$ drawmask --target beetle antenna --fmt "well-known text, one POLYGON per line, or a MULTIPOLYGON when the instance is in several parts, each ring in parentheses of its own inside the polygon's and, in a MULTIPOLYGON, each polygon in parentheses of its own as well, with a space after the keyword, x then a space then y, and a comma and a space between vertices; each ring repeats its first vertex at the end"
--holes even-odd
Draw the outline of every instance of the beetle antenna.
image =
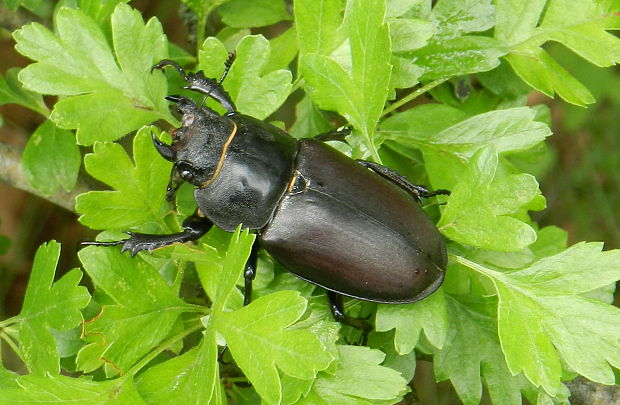
POLYGON ((230 69, 236 58, 236 53, 237 52, 233 51, 228 54, 227 60, 225 62, 225 68, 221 77, 218 82, 218 85, 221 85, 229 72, 230 69))
MULTIPOLYGON (((228 54, 227 60, 225 62, 225 68, 217 84, 217 86, 221 86, 225 78, 226 78, 233 63, 236 58, 236 53, 237 52, 233 51, 228 54)), ((206 94, 205 94, 202 100, 201 104, 201 108, 204 108, 207 99, 211 94, 211 90, 206 94)))

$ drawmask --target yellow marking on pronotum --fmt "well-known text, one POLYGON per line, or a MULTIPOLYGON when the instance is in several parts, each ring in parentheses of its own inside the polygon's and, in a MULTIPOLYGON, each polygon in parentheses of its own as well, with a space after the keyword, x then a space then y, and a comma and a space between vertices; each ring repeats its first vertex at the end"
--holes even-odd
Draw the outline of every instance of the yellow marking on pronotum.
POLYGON ((206 182, 202 183, 200 187, 202 188, 206 187, 212 183, 219 174, 223 166, 228 148, 237 132, 237 126, 235 122, 231 122, 233 123, 233 128, 230 134, 223 147, 222 152, 214 173, 212 177, 208 180, 206 182))

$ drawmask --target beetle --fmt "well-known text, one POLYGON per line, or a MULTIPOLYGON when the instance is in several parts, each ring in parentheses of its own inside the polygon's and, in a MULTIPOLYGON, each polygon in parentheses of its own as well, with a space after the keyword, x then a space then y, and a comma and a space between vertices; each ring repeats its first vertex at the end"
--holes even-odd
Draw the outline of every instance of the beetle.
POLYGON ((370 330, 366 320, 345 316, 342 295, 373 302, 396 304, 415 302, 429 296, 442 284, 447 264, 445 241, 419 204, 420 199, 450 193, 446 190, 430 191, 411 182, 393 170, 374 162, 352 159, 316 138, 296 139, 277 127, 238 112, 232 100, 221 84, 232 63, 231 57, 220 80, 207 78, 202 71, 188 74, 177 62, 164 59, 152 69, 175 68, 187 83, 185 88, 215 99, 227 112, 221 115, 205 105, 197 105, 192 99, 179 95, 166 96, 182 115, 182 127, 172 131, 172 142, 169 146, 153 135, 154 146, 162 157, 173 163, 166 196, 170 202, 181 183, 188 182, 195 186, 194 197, 198 207, 193 215, 185 219, 182 232, 165 235, 154 235, 129 232, 129 239, 109 242, 85 242, 92 245, 109 246, 120 245, 133 256, 140 251, 149 251, 175 243, 198 240, 214 225, 230 233, 240 224, 256 233, 257 237, 244 272, 245 283, 244 304, 250 303, 259 247, 263 248, 289 271, 302 279, 326 289, 333 317, 340 322, 365 330, 370 330))

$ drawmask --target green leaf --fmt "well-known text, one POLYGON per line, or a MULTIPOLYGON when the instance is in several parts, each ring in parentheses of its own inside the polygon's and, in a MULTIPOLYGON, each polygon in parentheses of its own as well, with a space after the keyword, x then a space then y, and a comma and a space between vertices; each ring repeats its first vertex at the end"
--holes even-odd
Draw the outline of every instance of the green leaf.
POLYGON ((138 405, 146 405, 136 390, 131 379, 124 379, 101 381, 93 381, 87 378, 77 378, 60 375, 44 377, 40 376, 26 375, 18 378, 19 388, 0 388, 0 405, 29 404, 51 405, 61 403, 77 403, 93 405, 123 405, 127 404, 138 405))
POLYGON ((373 349, 378 349, 385 353, 386 357, 382 364, 385 367, 398 371, 404 379, 411 382, 415 374, 416 368, 416 352, 413 350, 406 354, 402 354, 397 351, 395 347, 394 337, 394 333, 390 332, 377 332, 375 331, 369 335, 367 345, 373 349))
POLYGON ((380 365, 385 358, 385 354, 378 350, 373 350, 367 347, 347 346, 338 346, 340 361, 338 367, 333 375, 326 372, 321 372, 316 379, 310 393, 297 404, 304 405, 325 405, 332 404, 353 405, 390 404, 397 403, 407 391, 406 385, 407 381, 395 370, 380 365))
POLYGON ((594 98, 587 89, 557 63, 553 58, 539 47, 547 41, 558 41, 582 57, 599 66, 610 66, 620 61, 620 39, 605 31, 618 27, 615 22, 618 6, 612 2, 596 2, 589 0, 579 0, 568 2, 564 0, 551 0, 547 2, 538 0, 534 2, 520 0, 516 2, 498 1, 498 23, 494 35, 513 47, 512 54, 507 58, 515 71, 523 80, 536 89, 551 97, 556 93, 570 103, 583 106, 594 102, 594 98), (544 7, 545 12, 539 27, 536 26, 544 7))
POLYGON ((268 61, 264 68, 265 71, 274 71, 278 69, 286 69, 295 58, 298 52, 298 48, 296 38, 297 33, 294 25, 283 33, 276 37, 270 40, 270 56, 268 61))
POLYGON ((45 121, 30 137, 24 150, 22 163, 27 180, 34 188, 40 191, 43 195, 50 196, 56 193, 60 187, 67 191, 72 190, 76 183, 81 162, 81 155, 74 136, 71 132, 59 129, 50 121, 45 121))
POLYGON ((30 373, 38 375, 53 374, 59 374, 59 356, 56 342, 49 328, 66 331, 80 325, 83 319, 80 310, 88 304, 90 296, 86 288, 78 285, 83 273, 78 269, 73 269, 56 282, 53 282, 61 247, 57 242, 52 241, 41 246, 36 253, 20 316, 20 343, 22 354, 30 373))
POLYGON ((195 404, 209 404, 215 380, 218 375, 217 366, 217 347, 214 339, 209 339, 206 334, 200 345, 183 354, 148 369, 136 379, 136 386, 140 394, 147 403, 179 403, 183 402, 195 404), (209 347, 216 348, 209 351, 209 347))
POLYGON ((45 116, 49 115, 49 111, 41 95, 24 89, 17 79, 20 69, 16 68, 11 68, 6 73, 6 77, 0 76, 0 105, 11 103, 18 104, 37 112, 45 116))
POLYGON ((385 0, 362 1, 355 0, 347 2, 344 25, 349 38, 352 67, 351 77, 360 93, 360 100, 363 104, 356 106, 360 113, 359 121, 352 123, 354 127, 361 132, 372 152, 374 148, 374 135, 375 127, 384 107, 387 97, 390 79, 391 67, 389 63, 391 52, 391 47, 388 27, 384 19, 386 7, 385 0))
POLYGON ((119 4, 112 15, 111 23, 114 53, 110 47, 102 30, 95 21, 77 9, 61 8, 56 15, 55 25, 58 32, 57 36, 38 23, 33 23, 15 31, 16 49, 24 55, 36 61, 22 70, 18 77, 27 89, 46 94, 74 96, 58 101, 50 118, 60 127, 70 129, 78 128, 77 139, 80 144, 91 145, 98 140, 115 140, 147 123, 160 119, 175 122, 168 111, 165 101, 166 84, 163 74, 150 74, 151 67, 166 56, 167 42, 158 21, 152 18, 145 26, 139 12, 124 4, 119 4), (92 120, 93 116, 107 117, 103 120, 92 120))
POLYGON ((311 86, 310 93, 314 102, 322 109, 337 111, 341 114, 351 123, 361 120, 358 109, 361 102, 360 98, 361 96, 350 76, 337 62, 330 58, 325 56, 314 54, 305 55, 301 60, 302 68, 302 73, 311 86))
POLYGON ((228 0, 182 0, 183 3, 187 4, 190 8, 197 16, 199 20, 204 19, 209 15, 212 10, 221 4, 226 2, 228 0))
POLYGON ((462 180, 454 188, 438 226, 441 232, 449 238, 460 243, 491 250, 506 251, 517 251, 535 242, 536 233, 529 225, 511 216, 539 195, 538 184, 533 176, 526 174, 498 175, 498 157, 493 149, 481 149, 472 159, 467 173, 461 176, 462 180))
POLYGON ((448 327, 445 299, 443 292, 436 292, 427 298, 419 302, 403 305, 379 305, 375 320, 375 329, 380 332, 395 329, 394 346, 399 354, 408 354, 413 350, 418 341, 423 328, 428 341, 436 347, 441 348, 444 344, 448 327))
POLYGON ((142 261, 133 259, 114 248, 104 248, 91 246, 79 251, 79 257, 85 269, 95 284, 111 298, 115 304, 103 306, 100 313, 84 325, 84 337, 91 343, 78 353, 78 364, 84 371, 89 372, 106 363, 111 365, 116 372, 124 372, 151 349, 165 338, 182 312, 194 312, 193 308, 177 297, 175 290, 167 285, 160 275, 153 268, 142 261))
POLYGON ((444 153, 453 154, 463 159, 469 159, 474 153, 482 148, 492 147, 498 152, 514 152, 529 149, 543 140, 552 133, 547 125, 536 121, 536 112, 532 109, 525 107, 491 111, 465 119, 466 115, 459 110, 442 104, 433 104, 416 107, 396 114, 385 121, 382 126, 382 131, 387 132, 388 138, 413 147, 421 147, 440 151, 444 153))
POLYGON ((492 70, 500 64, 499 58, 507 53, 506 47, 500 42, 492 38, 479 36, 461 36, 455 38, 447 39, 440 42, 433 42, 425 47, 406 54, 414 63, 425 70, 420 80, 430 80, 464 75, 492 70))
POLYGON ((308 84, 308 89, 313 99, 321 108, 334 110, 344 116, 361 135, 374 158, 378 158, 374 141, 375 127, 382 111, 388 95, 391 67, 389 63, 391 54, 389 32, 387 25, 384 20, 385 10, 385 0, 373 0, 369 2, 354 0, 347 3, 343 25, 349 40, 346 51, 350 52, 351 69, 349 73, 334 60, 325 56, 313 54, 306 55, 301 58, 301 71, 308 84))
POLYGON ((393 19, 389 20, 389 28, 393 52, 405 52, 414 50, 425 46, 436 31, 436 26, 430 22, 417 19, 408 19, 402 18, 400 19, 393 19))
POLYGON ((105 31, 107 36, 110 32, 110 17, 116 7, 120 3, 128 3, 130 0, 77 0, 76 6, 87 15, 94 19, 105 31))
POLYGON ((167 250, 172 258, 195 262, 203 286, 214 303, 208 316, 203 318, 206 328, 201 342, 197 347, 184 354, 153 367, 141 374, 137 381, 138 391, 151 403, 187 402, 201 404, 222 404, 218 357, 218 347, 216 341, 216 331, 217 321, 228 307, 229 298, 236 290, 236 285, 242 274, 251 251, 255 236, 246 230, 242 231, 239 226, 231 238, 225 255, 222 260, 214 249, 202 251, 191 249, 186 246, 176 246, 167 250))
POLYGON ((493 297, 477 301, 471 298, 463 297, 459 299, 448 295, 446 301, 449 317, 448 321, 450 325, 446 342, 442 349, 436 351, 434 359, 434 369, 437 380, 442 381, 450 379, 459 397, 465 405, 479 405, 482 395, 482 379, 484 379, 493 404, 521 405, 522 401, 520 391, 529 386, 524 378, 513 376, 507 366, 497 333, 496 306, 496 301, 493 297))
POLYGON ((541 14, 548 0, 496 0, 496 24, 494 32, 496 38, 501 40, 508 45, 513 45, 526 40, 531 37, 534 33, 541 14))
POLYGON ((504 99, 519 99, 527 96, 527 95, 532 89, 518 77, 510 66, 506 61, 504 61, 496 68, 487 72, 478 73, 476 77, 482 84, 488 90, 504 99))
POLYGON ((306 380, 315 378, 317 372, 328 367, 333 358, 314 334, 304 329, 286 329, 303 315, 306 309, 307 301, 294 291, 281 291, 260 298, 249 305, 235 312, 222 314, 217 327, 224 337, 236 362, 264 400, 269 403, 279 403, 281 396, 281 382, 276 366, 284 373, 293 377, 306 380))
POLYGON ((283 20, 288 20, 291 18, 287 11, 283 0, 230 0, 220 6, 217 11, 221 16, 224 23, 231 27, 239 28, 250 27, 261 27, 271 25, 283 20))
POLYGON ((563 68, 546 52, 539 48, 535 48, 518 54, 514 53, 507 56, 507 60, 520 78, 531 86, 550 97, 552 97, 555 92, 569 103, 582 106, 593 103, 595 101, 588 89, 579 82, 563 68))
POLYGON ((549 30, 556 28, 574 25, 579 25, 585 22, 596 20, 604 21, 602 27, 607 27, 607 20, 614 18, 613 13, 618 12, 618 5, 615 0, 609 1, 573 0, 549 0, 545 14, 541 26, 549 30))
POLYGON ((92 191, 76 197, 76 210, 81 214, 79 221, 85 225, 97 229, 126 229, 130 227, 151 225, 155 222, 161 231, 169 230, 161 219, 166 211, 165 195, 171 164, 161 157, 153 146, 151 137, 154 127, 145 127, 136 134, 133 143, 134 162, 132 162, 123 148, 117 143, 96 143, 92 153, 85 156, 85 168, 93 177, 113 187, 115 191, 92 191))
MULTIPOLYGON (((235 103, 238 111, 259 119, 264 119, 274 112, 285 100, 290 93, 292 76, 289 70, 282 69, 270 71, 265 69, 271 51, 269 41, 261 35, 245 36, 236 47, 236 57, 227 77, 225 84, 226 89, 235 103)), ((216 77, 223 71, 226 54, 224 46, 216 38, 208 38, 205 42, 201 51, 199 68, 208 76, 216 77), (214 48, 217 53, 213 55, 214 48)))
POLYGON ((478 150, 485 147, 493 147, 498 153, 525 150, 543 141, 546 137, 551 135, 551 131, 546 124, 535 121, 536 115, 535 110, 525 107, 492 111, 474 116, 451 126, 429 137, 428 142, 433 145, 449 153, 468 159, 478 150))
POLYGON ((300 56, 312 53, 318 54, 327 55, 337 47, 342 40, 338 30, 342 20, 341 14, 343 7, 342 1, 324 0, 296 0, 294 6, 295 21, 297 29, 297 38, 300 56))
POLYGON ((382 122, 381 127, 381 131, 390 139, 398 140, 399 143, 411 142, 419 141, 424 142, 429 138, 466 119, 467 114, 456 108, 443 104, 433 104, 431 103, 418 106, 393 114, 382 122))
POLYGON ((549 40, 560 42, 585 59, 598 66, 604 67, 616 65, 620 60, 620 40, 616 36, 601 29, 600 25, 596 23, 585 23, 585 24, 561 30, 556 30, 549 34, 549 40))
POLYGON ((431 14, 431 20, 439 29, 437 36, 455 36, 472 32, 478 32, 485 31, 491 28, 495 25, 495 8, 492 3, 492 0, 442 0, 437 2, 431 14))
POLYGON ((223 315, 227 302, 235 289, 235 287, 242 275, 250 255, 255 238, 255 234, 250 234, 248 229, 241 231, 241 225, 239 225, 231 237, 223 264, 221 272, 216 283, 217 289, 213 295, 213 302, 211 319, 219 318, 223 315))
POLYGON ((397 88, 409 88, 415 86, 424 72, 424 69, 415 64, 407 58, 400 57, 393 55, 391 59, 392 68, 392 72, 390 86, 390 92, 388 98, 392 99, 394 96, 393 91, 397 88))
POLYGON ((499 297, 499 335, 508 365, 513 374, 523 372, 534 385, 541 387, 552 396, 557 394, 561 389, 562 364, 567 364, 568 368, 595 382, 612 385, 616 382, 612 366, 616 368, 620 365, 620 308, 580 295, 593 290, 603 287, 620 279, 620 251, 601 252, 602 243, 579 243, 560 253, 539 260, 530 266, 515 272, 503 272, 460 259, 459 261, 474 270, 487 276, 493 281, 499 297))
POLYGON ((20 7, 23 7, 29 10, 34 11, 45 1, 43 0, 4 0, 6 7, 10 10, 15 10, 20 7))
POLYGON ((296 116, 296 120, 290 130, 291 135, 298 139, 310 137, 329 131, 331 129, 328 121, 323 116, 319 110, 314 105, 310 97, 306 95, 296 106, 295 110, 296 116))
POLYGON ((492 3, 492 0, 440 0, 433 8, 431 15, 431 20, 438 28, 437 37, 454 37, 460 34, 485 31, 493 27, 495 23, 495 8, 492 3))

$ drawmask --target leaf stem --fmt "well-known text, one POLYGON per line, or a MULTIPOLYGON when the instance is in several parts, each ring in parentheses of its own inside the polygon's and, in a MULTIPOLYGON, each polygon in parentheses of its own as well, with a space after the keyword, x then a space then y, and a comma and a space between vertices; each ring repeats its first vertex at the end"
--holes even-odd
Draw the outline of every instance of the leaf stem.
POLYGON ((465 258, 464 257, 452 254, 448 254, 449 258, 455 262, 461 264, 465 266, 486 276, 490 277, 497 272, 465 258))
POLYGON ((0 338, 4 340, 13 351, 20 359, 23 363, 26 363, 24 359, 23 355, 20 349, 15 342, 12 337, 3 331, 0 331, 0 338))
POLYGON ((196 34, 196 55, 198 55, 200 51, 203 44, 204 40, 206 25, 206 21, 208 14, 205 15, 207 16, 202 16, 198 17, 197 29, 196 34))
POLYGON ((1 321, 0 322, 0 329, 7 327, 19 321, 20 320, 19 316, 14 316, 1 321))
POLYGON ((393 103, 389 107, 385 108, 381 116, 385 116, 403 105, 413 100, 419 96, 438 86, 448 80, 450 78, 441 78, 428 83, 425 85, 415 90, 408 95, 393 103))

